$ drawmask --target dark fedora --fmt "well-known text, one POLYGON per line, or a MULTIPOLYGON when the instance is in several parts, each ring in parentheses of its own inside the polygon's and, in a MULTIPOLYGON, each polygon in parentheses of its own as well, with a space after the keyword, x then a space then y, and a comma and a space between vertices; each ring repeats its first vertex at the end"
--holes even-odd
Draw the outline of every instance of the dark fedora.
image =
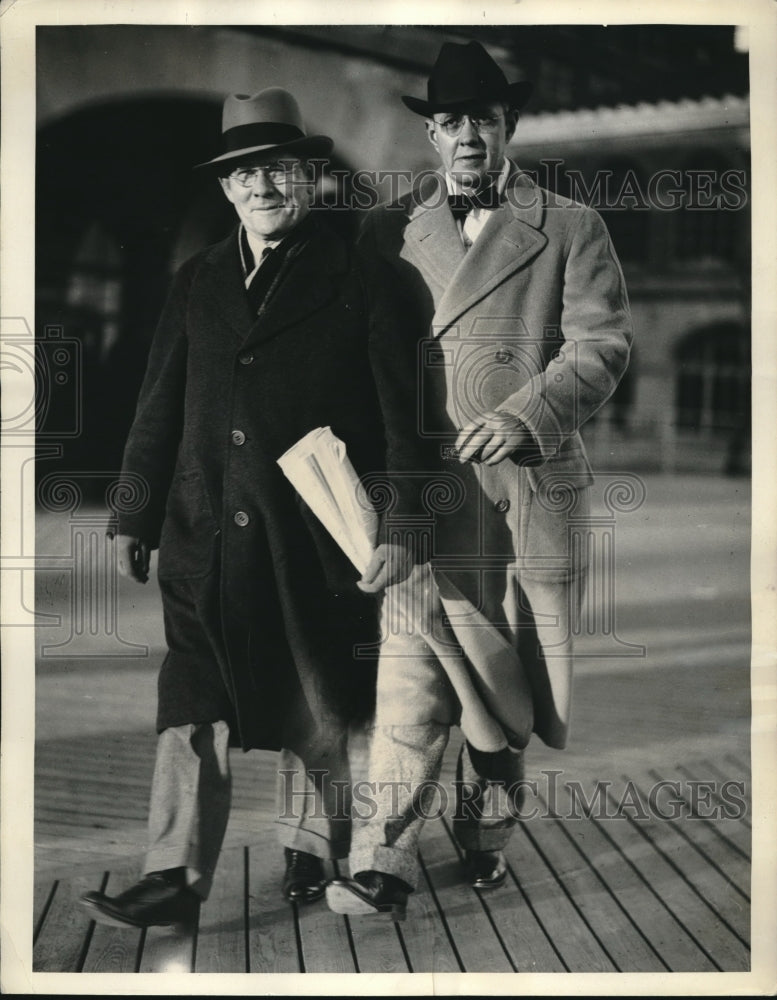
POLYGON ((503 72, 478 41, 465 43, 444 42, 442 46, 428 81, 426 100, 408 96, 402 96, 403 103, 414 112, 428 117, 437 112, 455 110, 467 103, 479 101, 503 101, 517 111, 527 102, 532 90, 532 84, 526 80, 509 84, 503 72))
POLYGON ((222 118, 222 131, 223 153, 210 160, 194 168, 208 168, 217 173, 249 155, 271 152, 286 153, 308 157, 326 157, 334 146, 333 139, 323 135, 305 135, 299 107, 294 97, 285 89, 272 87, 251 96, 240 94, 229 95, 224 102, 222 118))

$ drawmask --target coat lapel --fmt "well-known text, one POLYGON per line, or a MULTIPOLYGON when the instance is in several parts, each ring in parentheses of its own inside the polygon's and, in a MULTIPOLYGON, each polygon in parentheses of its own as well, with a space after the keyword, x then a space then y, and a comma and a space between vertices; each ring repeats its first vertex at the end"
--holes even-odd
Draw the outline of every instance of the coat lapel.
POLYGON ((206 259, 208 267, 202 274, 202 290, 214 311, 219 326, 226 324, 240 343, 244 340, 252 324, 252 318, 246 293, 238 242, 237 229, 231 232, 229 237, 211 249, 206 259))
POLYGON ((446 190, 443 178, 439 175, 428 176, 414 197, 414 205, 410 213, 410 220, 405 229, 402 256, 418 267, 432 290, 436 305, 457 270, 467 255, 457 227, 448 208, 446 190))
POLYGON ((432 325, 435 335, 439 335, 452 325, 462 314, 484 298, 510 275, 530 262, 547 245, 547 238, 542 231, 543 207, 540 190, 523 174, 513 173, 507 183, 504 202, 488 221, 478 239, 449 278, 445 292, 437 303, 432 325))
POLYGON ((311 220, 311 235, 306 242, 293 250, 283 269, 280 280, 257 317, 252 315, 243 275, 236 229, 225 241, 213 247, 207 256, 208 271, 202 276, 203 292, 218 318, 218 325, 228 325, 239 343, 255 343, 268 339, 316 310, 332 298, 337 290, 331 276, 345 268, 344 252, 340 245, 329 238, 325 230, 311 220))
POLYGON ((274 287, 248 332, 247 342, 256 343, 267 340, 321 308, 337 294, 338 286, 333 276, 346 270, 347 262, 345 251, 339 242, 331 239, 326 230, 311 219, 310 237, 305 242, 293 248, 283 266, 278 284, 274 287))

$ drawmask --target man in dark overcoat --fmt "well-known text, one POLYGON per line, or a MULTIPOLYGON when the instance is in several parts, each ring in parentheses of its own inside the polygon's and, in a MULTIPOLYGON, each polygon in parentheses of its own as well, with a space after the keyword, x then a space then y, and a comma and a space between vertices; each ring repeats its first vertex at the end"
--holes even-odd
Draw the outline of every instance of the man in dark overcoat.
MULTIPOLYGON (((516 690, 530 699, 515 732, 505 731, 500 745, 476 745, 468 736, 458 761, 459 801, 453 823, 469 883, 480 891, 498 886, 506 877, 504 848, 520 814, 524 748, 533 730, 549 747, 566 746, 571 712, 573 634, 587 575, 586 552, 571 542, 570 524, 586 525, 593 478, 579 429, 613 392, 628 362, 633 331, 623 277, 604 222, 594 210, 541 189, 505 155, 531 86, 527 81, 511 83, 479 43, 444 43, 429 79, 427 99, 402 98, 421 117, 442 169, 422 174, 408 195, 368 213, 359 246, 363 257, 386 265, 395 277, 404 324, 397 349, 417 358, 418 441, 424 450, 423 468, 445 485, 443 501, 417 514, 432 519, 431 554, 435 572, 465 599, 455 623, 458 634, 498 631, 519 655, 511 690, 492 691, 493 700, 515 701, 516 690)), ((379 661, 376 714, 369 778, 377 783, 403 780, 405 798, 384 801, 354 834, 350 862, 354 879, 337 879, 327 890, 328 904, 340 913, 389 913, 400 919, 418 877, 417 844, 452 725, 463 721, 462 707, 443 665, 422 638, 398 632, 388 634, 379 661)))
MULTIPOLYGON (((209 892, 231 805, 228 747, 280 749, 278 830, 286 861, 283 893, 298 903, 320 897, 325 889, 321 859, 347 857, 351 826, 341 784, 348 779, 347 740, 349 725, 369 717, 374 702, 374 660, 360 658, 358 649, 377 641, 376 598, 357 589, 358 574, 283 476, 276 459, 312 429, 329 426, 343 442, 360 476, 385 469, 385 436, 370 352, 380 352, 391 307, 366 294, 366 280, 347 245, 310 210, 314 187, 312 158, 325 158, 333 146, 328 137, 305 135, 297 102, 288 92, 274 87, 253 96, 230 95, 223 106, 223 152, 201 168, 217 178, 238 216, 238 227, 222 242, 195 255, 178 272, 157 329, 123 461, 123 472, 146 485, 145 504, 117 516, 116 543, 120 573, 145 582, 151 549, 159 548, 158 570, 168 651, 158 681, 158 748, 151 793, 145 878, 115 898, 92 892, 83 898, 95 919, 138 927, 190 920, 209 892)), ((380 545, 365 577, 381 586, 402 574, 403 554, 389 561, 390 546, 380 545)), ((388 356, 378 366, 382 378, 393 362, 388 356)))

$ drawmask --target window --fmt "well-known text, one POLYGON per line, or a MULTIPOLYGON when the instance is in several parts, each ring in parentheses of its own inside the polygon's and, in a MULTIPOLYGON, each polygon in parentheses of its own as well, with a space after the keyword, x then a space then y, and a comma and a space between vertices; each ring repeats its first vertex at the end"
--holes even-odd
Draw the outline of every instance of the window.
POLYGON ((681 341, 676 352, 677 371, 675 405, 676 423, 679 428, 698 433, 716 430, 735 430, 748 427, 750 415, 750 340, 747 330, 735 323, 722 323, 692 332, 681 341))

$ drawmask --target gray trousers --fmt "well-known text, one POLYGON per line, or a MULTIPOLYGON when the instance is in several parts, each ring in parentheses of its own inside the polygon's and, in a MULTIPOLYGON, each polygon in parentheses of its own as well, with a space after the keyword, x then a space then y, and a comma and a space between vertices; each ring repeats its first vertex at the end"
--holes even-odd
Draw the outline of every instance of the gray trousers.
POLYGON ((523 753, 505 750, 498 755, 481 755, 464 742, 459 753, 454 789, 439 783, 442 760, 449 739, 450 727, 445 723, 431 722, 414 725, 379 725, 374 728, 370 748, 369 781, 364 789, 356 787, 354 797, 352 846, 350 856, 351 874, 372 869, 394 875, 415 889, 419 878, 418 845, 424 822, 445 812, 447 804, 454 803, 453 829, 456 842, 464 849, 495 851, 505 846, 518 819, 524 796, 523 777, 523 753))
MULTIPOLYGON (((449 737, 449 725, 434 723, 405 726, 377 726, 371 731, 369 784, 359 783, 353 800, 346 738, 338 754, 327 753, 326 761, 309 761, 307 767, 293 751, 284 748, 279 755, 276 794, 277 811, 276 830, 280 845, 327 858, 350 858, 351 872, 375 869, 395 875, 414 887, 418 878, 418 842, 424 821, 441 811, 452 791, 439 784, 440 768, 449 737)), ((232 805, 227 723, 221 722, 167 728, 159 736, 150 801, 147 849, 144 872, 185 867, 188 883, 204 900, 209 896, 232 805)), ((462 848, 496 850, 506 845, 522 802, 510 785, 523 779, 523 754, 512 754, 499 763, 500 782, 489 781, 483 759, 465 744, 459 754, 453 827, 457 842, 462 848), (505 774, 512 774, 512 781, 503 782, 505 774)))
POLYGON ((447 805, 454 804, 453 832, 458 845, 465 850, 497 851, 505 846, 518 819, 524 796, 523 753, 505 749, 493 754, 480 753, 464 742, 458 756, 455 789, 441 785, 439 779, 451 728, 458 718, 460 706, 442 665, 427 644, 412 615, 400 615, 397 603, 403 600, 402 584, 388 592, 382 608, 383 641, 378 668, 375 727, 372 734, 366 788, 354 790, 354 810, 350 873, 373 870, 397 876, 414 889, 419 877, 418 844, 425 820, 444 813, 447 805))
MULTIPOLYGON (((209 895, 229 816, 232 784, 228 746, 229 730, 226 721, 166 728, 159 736, 150 800, 147 851, 144 867, 145 873, 182 867, 186 869, 187 882, 204 900, 209 895)), ((350 784, 346 735, 333 753, 330 746, 325 761, 309 760, 304 763, 292 750, 280 750, 277 792, 277 833, 281 846, 302 850, 323 858, 347 858, 350 839, 350 784)))

